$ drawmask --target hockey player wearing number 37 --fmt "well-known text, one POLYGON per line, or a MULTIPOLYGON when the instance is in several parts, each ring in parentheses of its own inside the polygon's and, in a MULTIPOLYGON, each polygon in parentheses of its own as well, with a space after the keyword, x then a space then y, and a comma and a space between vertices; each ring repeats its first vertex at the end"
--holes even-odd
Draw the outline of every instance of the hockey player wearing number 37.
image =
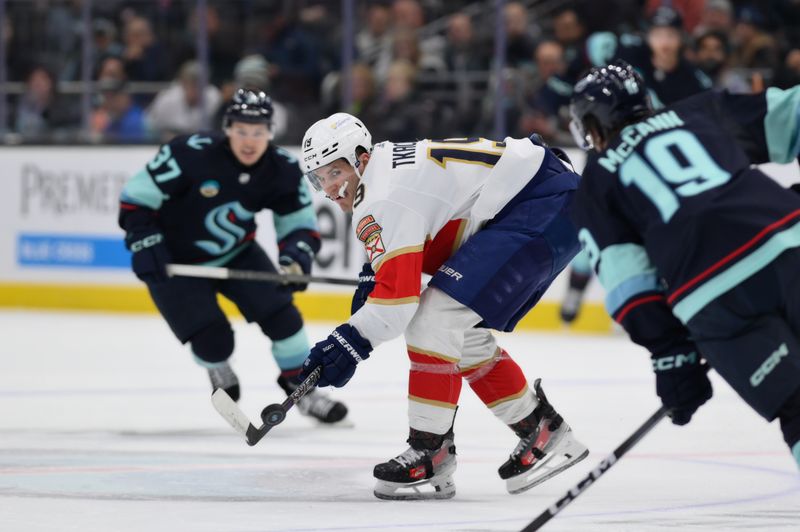
MULTIPOLYGON (((199 134, 179 137, 162 146, 155 158, 129 180, 121 195, 120 225, 126 232, 126 244, 131 251, 133 272, 146 283, 151 297, 177 338, 190 345, 196 362, 207 369, 213 388, 224 388, 235 401, 239 398, 239 381, 228 362, 234 348, 234 332, 217 302, 218 292, 235 303, 248 322, 256 322, 266 336, 272 340, 272 354, 281 372, 278 382, 288 395, 296 387, 302 364, 308 353, 309 345, 300 314, 293 303, 292 292, 305 286, 166 276, 165 266, 169 261, 275 272, 276 268, 255 240, 255 212, 265 208, 272 209, 279 250, 279 266, 288 273, 309 273, 320 239, 307 185, 293 155, 271 144, 272 103, 263 92, 240 89, 224 114, 224 134, 199 134)), ((323 422, 335 422, 346 416, 346 406, 315 390, 300 401, 299 410, 323 422)))
POLYGON ((456 466, 453 424, 463 379, 502 422, 516 432, 520 441, 498 473, 511 493, 520 493, 585 458, 589 451, 575 439, 569 426, 548 402, 537 380, 532 391, 521 370, 505 350, 498 346, 490 330, 512 331, 579 249, 576 231, 567 214, 580 176, 536 139, 452 139, 372 145, 370 133, 358 118, 339 112, 310 126, 302 143, 302 165, 312 185, 352 215, 357 238, 363 242, 370 263, 365 266, 355 297, 351 319, 313 347, 304 365, 304 375, 321 365, 320 386, 344 386, 377 345, 404 333, 410 360, 409 389, 409 449, 374 469, 376 497, 388 499, 450 498, 456 493, 452 477, 456 466), (429 285, 421 291, 422 273, 433 275, 429 285))
POLYGON ((790 162, 798 156, 800 129, 800 86, 785 91, 772 88, 761 94, 733 95, 726 92, 704 92, 654 112, 641 78, 626 62, 593 70, 576 84, 571 104, 572 128, 577 140, 595 151, 588 158, 574 208, 580 238, 607 293, 606 308, 630 335, 632 340, 650 350, 656 378, 656 391, 678 426, 689 422, 694 412, 713 395, 702 356, 756 412, 770 421, 778 417, 785 441, 800 466, 800 225, 800 195, 784 189, 752 165, 767 162, 790 162))

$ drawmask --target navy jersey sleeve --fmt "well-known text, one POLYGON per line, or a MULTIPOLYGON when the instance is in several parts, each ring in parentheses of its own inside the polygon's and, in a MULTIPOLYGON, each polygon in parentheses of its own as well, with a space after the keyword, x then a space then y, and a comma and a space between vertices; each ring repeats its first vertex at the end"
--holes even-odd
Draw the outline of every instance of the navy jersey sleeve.
POLYGON ((753 163, 759 164, 768 162, 787 163, 795 159, 800 149, 800 85, 786 90, 771 88, 764 92, 756 94, 732 94, 726 91, 708 93, 702 98, 698 98, 694 105, 706 109, 711 109, 721 124, 732 133, 753 163))
POLYGON ((122 228, 129 232, 157 226, 157 212, 165 201, 181 193, 188 185, 185 172, 190 164, 190 150, 201 151, 205 145, 211 143, 211 138, 195 135, 178 137, 160 147, 157 153, 146 165, 130 178, 121 192, 119 224, 122 228))
POLYGON ((273 211, 273 218, 278 245, 281 250, 299 245, 305 249, 306 247, 314 254, 318 253, 321 243, 315 211, 312 203, 310 190, 295 157, 283 148, 276 147, 274 151, 274 157, 277 164, 280 186, 276 188, 277 194, 270 195, 266 207, 273 211))
POLYGON ((663 284, 632 223, 623 216, 614 193, 615 183, 600 176, 591 176, 591 158, 577 195, 574 216, 579 232, 579 238, 601 283, 606 291, 606 308, 611 317, 623 326, 633 341, 649 350, 654 357, 685 350, 691 346, 688 331, 672 313, 666 301, 663 284))

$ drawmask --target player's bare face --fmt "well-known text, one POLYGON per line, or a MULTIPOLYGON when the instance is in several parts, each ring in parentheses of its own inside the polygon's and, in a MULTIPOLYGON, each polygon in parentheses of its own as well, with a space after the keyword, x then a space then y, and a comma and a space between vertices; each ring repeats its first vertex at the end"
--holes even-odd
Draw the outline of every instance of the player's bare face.
POLYGON ((240 163, 249 166, 255 164, 263 155, 269 146, 270 134, 268 127, 264 124, 253 124, 234 121, 226 131, 232 151, 240 163))
POLYGON ((350 164, 343 159, 339 159, 317 170, 316 173, 323 191, 327 197, 334 201, 345 212, 352 212, 355 195, 355 191, 359 181, 359 178, 354 169, 350 164))

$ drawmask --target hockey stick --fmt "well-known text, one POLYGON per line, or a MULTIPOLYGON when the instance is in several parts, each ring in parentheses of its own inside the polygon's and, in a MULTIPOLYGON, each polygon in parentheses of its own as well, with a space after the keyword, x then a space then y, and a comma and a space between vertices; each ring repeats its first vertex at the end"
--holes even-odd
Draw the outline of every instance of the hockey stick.
POLYGON ((288 411, 306 394, 314 387, 319 380, 322 368, 317 366, 311 373, 287 398, 282 404, 275 403, 267 406, 261 412, 262 425, 256 428, 232 398, 221 388, 216 389, 212 395, 212 403, 221 416, 238 432, 244 436, 248 445, 252 446, 259 442, 273 427, 281 423, 285 418, 288 411))
POLYGON ((285 284, 292 283, 322 283, 338 285, 358 286, 359 280, 305 275, 285 274, 274 272, 232 269, 221 267, 202 266, 183 264, 167 264, 167 272, 169 276, 179 276, 218 279, 226 279, 277 282, 285 284))
POLYGON ((532 532, 538 530, 565 507, 575 499, 601 476, 607 472, 618 460, 649 432, 668 414, 669 410, 662 406, 631 435, 610 454, 605 458, 582 480, 572 488, 561 498, 543 512, 520 532, 532 532))

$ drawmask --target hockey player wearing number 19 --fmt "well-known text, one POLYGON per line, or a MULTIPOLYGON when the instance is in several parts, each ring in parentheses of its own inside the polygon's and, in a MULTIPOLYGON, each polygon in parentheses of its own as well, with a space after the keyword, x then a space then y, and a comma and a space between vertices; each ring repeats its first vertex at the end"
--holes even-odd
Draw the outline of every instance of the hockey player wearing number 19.
POLYGON ((576 84, 571 103, 572 129, 578 141, 595 152, 588 156, 574 211, 580 238, 607 293, 606 308, 636 342, 651 351, 657 393, 678 426, 689 422, 694 412, 713 395, 702 358, 710 364, 758 414, 769 420, 778 419, 786 443, 800 466, 800 195, 781 187, 752 164, 793 161, 800 148, 800 85, 786 91, 772 88, 761 94, 735 95, 724 92, 704 92, 654 112, 642 80, 629 64, 620 62, 593 70, 576 84))
MULTIPOLYGON (((305 289, 303 285, 281 285, 274 283, 166 276, 166 265, 172 260, 183 263, 274 272, 278 271, 256 240, 255 212, 271 208, 279 247, 279 267, 287 273, 309 274, 320 240, 310 194, 295 157, 271 142, 272 104, 264 92, 239 89, 224 114, 223 133, 202 133, 178 137, 163 145, 152 161, 130 179, 122 190, 119 223, 126 232, 126 244, 131 251, 133 272, 146 283, 152 299, 180 342, 189 343, 196 362, 207 370, 213 389, 222 388, 236 401, 240 393, 239 380, 228 361, 234 349, 234 332, 217 302, 218 292, 235 303, 248 322, 255 322, 272 342, 272 354, 281 372, 277 382, 289 394, 298 386, 301 366, 308 353, 309 345, 300 313, 293 303, 293 291, 305 289)), ((298 401, 299 410, 322 422, 337 422, 346 416, 346 406, 315 390, 298 401)))
POLYGON ((351 318, 314 346, 304 365, 305 375, 321 365, 320 386, 344 386, 377 345, 404 333, 411 365, 409 377, 409 448, 391 460, 374 466, 375 496, 385 499, 451 498, 455 493, 453 478, 456 465, 453 425, 463 379, 498 419, 516 433, 520 440, 498 472, 511 493, 521 493, 571 466, 589 454, 547 399, 537 379, 532 391, 520 368, 496 341, 490 330, 512 331, 579 249, 576 230, 567 215, 580 177, 537 138, 494 141, 483 139, 449 139, 372 145, 371 136, 361 120, 340 112, 310 126, 302 143, 302 164, 310 182, 347 212, 352 212, 354 229, 368 256, 353 302, 351 318), (427 287, 421 291, 422 272, 433 275, 427 287))

